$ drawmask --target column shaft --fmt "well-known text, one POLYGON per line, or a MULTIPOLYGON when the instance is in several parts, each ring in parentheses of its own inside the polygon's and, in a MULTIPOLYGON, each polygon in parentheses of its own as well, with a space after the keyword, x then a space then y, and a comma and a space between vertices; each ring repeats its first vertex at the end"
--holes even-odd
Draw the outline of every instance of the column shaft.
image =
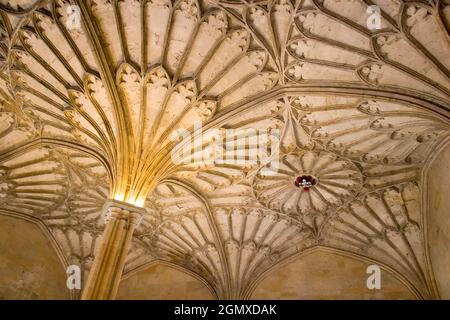
POLYGON ((115 298, 120 282, 125 262, 129 249, 134 231, 145 210, 134 206, 116 201, 110 201, 105 204, 106 216, 106 226, 97 252, 84 289, 82 297, 83 300, 109 300, 115 298))

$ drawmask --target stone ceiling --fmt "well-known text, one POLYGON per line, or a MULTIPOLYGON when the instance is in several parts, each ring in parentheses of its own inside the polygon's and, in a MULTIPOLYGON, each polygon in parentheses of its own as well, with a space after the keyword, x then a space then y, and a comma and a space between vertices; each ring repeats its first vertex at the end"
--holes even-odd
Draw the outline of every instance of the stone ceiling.
MULTIPOLYGON (((149 213, 136 231, 126 267, 127 273, 157 259, 172 262, 202 276, 220 298, 248 298, 259 276, 280 262, 313 246, 323 246, 380 263, 400 278, 418 298, 436 297, 427 254, 421 186, 421 171, 434 146, 450 135, 450 1, 363 0, 279 0, 271 1, 119 0, 55 1, 0 0, 0 205, 2 214, 37 217, 48 227, 67 264, 80 263, 88 273, 104 223, 101 209, 107 197, 144 205, 149 213), (201 123, 204 129, 231 134, 238 147, 224 150, 235 159, 243 159, 257 149, 242 133, 249 129, 280 133, 279 160, 258 157, 257 161, 228 163, 193 161, 173 162, 173 150, 181 143, 172 136, 182 128, 197 136, 194 123, 201 123), (381 27, 369 31, 367 6, 378 5, 381 10, 381 27), (318 182, 308 191, 297 188, 293 182, 302 174, 312 175, 318 182), (79 13, 80 21, 73 21, 73 14, 79 13)), ((213 147, 217 141, 211 137, 203 141, 204 150, 213 147)), ((188 152, 189 161, 196 155, 188 152)))

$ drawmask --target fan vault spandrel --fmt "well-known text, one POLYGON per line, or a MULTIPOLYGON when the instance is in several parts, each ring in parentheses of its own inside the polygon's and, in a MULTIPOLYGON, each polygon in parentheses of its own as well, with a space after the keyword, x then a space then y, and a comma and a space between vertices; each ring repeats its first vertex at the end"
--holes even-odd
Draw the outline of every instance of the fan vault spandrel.
POLYGON ((283 260, 308 248, 319 245, 346 250, 380 262, 406 277, 419 298, 435 297, 426 261, 420 173, 435 144, 449 135, 450 56, 449 37, 450 6, 447 1, 354 0, 256 1, 135 0, 43 1, 0 1, 0 202, 3 208, 39 217, 54 235, 69 263, 80 264, 88 272, 104 222, 101 212, 105 199, 114 198, 145 206, 149 210, 136 231, 125 269, 128 273, 157 258, 184 266, 207 280, 220 298, 249 298, 256 277, 283 260), (173 139, 178 130, 196 138, 199 124, 206 131, 228 135, 233 141, 233 148, 218 144, 218 138, 204 137, 201 152, 240 161, 200 161, 188 142, 173 139), (279 154, 271 144, 267 149, 279 158, 266 157, 245 133, 252 129, 255 134, 276 135, 279 154), (367 9, 372 3, 380 8, 380 28, 372 31, 367 24, 367 9), (296 186, 297 178, 310 177, 315 181, 308 190, 296 186), (80 24, 74 26, 69 5, 78 4, 80 24), (173 161, 173 149, 188 150, 181 162, 173 161))
POLYGON ((207 202, 203 203, 189 191, 190 187, 181 185, 175 182, 168 182, 157 187, 149 203, 158 210, 155 216, 159 216, 158 220, 153 223, 152 239, 145 237, 145 227, 138 230, 137 237, 141 240, 147 239, 148 244, 156 251, 156 258, 163 259, 179 264, 199 274, 210 283, 219 298, 237 299, 245 297, 253 278, 283 258, 294 252, 293 245, 307 239, 310 235, 308 231, 303 229, 300 224, 287 217, 283 217, 263 208, 239 207, 233 205, 216 207, 207 202), (175 204, 179 209, 174 209, 175 204))
MULTIPOLYGON (((252 272, 256 276, 289 256, 316 245, 327 246, 347 250, 384 263, 389 267, 406 274, 416 295, 423 297, 432 296, 430 279, 426 272, 419 185, 421 168, 427 152, 432 150, 434 142, 448 136, 448 123, 443 119, 426 114, 413 107, 381 100, 368 100, 346 96, 330 97, 304 94, 300 96, 288 96, 267 102, 242 112, 239 117, 224 124, 225 128, 241 129, 261 126, 281 129, 279 158, 275 159, 276 166, 269 162, 260 161, 222 164, 197 162, 193 151, 191 164, 186 164, 174 175, 180 180, 187 180, 209 198, 211 207, 217 208, 219 226, 224 225, 232 235, 245 233, 242 228, 259 228, 248 224, 255 212, 262 216, 279 217, 274 220, 291 221, 296 226, 292 235, 286 230, 281 232, 285 237, 286 250, 280 250, 276 247, 266 247, 268 259, 252 272), (295 181, 302 176, 312 176, 316 182, 306 190, 297 186, 295 181), (231 212, 243 215, 242 223, 232 223, 240 219, 225 219, 226 223, 220 222, 222 213, 231 212), (339 147, 335 142, 342 137, 339 147), (263 173, 259 172, 263 168, 269 169, 263 173)), ((239 297, 244 298, 252 284, 242 279, 236 290, 239 297)), ((250 150, 254 147, 244 135, 237 140, 240 147, 250 150)), ((245 252, 237 250, 238 254, 226 258, 242 260, 245 252)))

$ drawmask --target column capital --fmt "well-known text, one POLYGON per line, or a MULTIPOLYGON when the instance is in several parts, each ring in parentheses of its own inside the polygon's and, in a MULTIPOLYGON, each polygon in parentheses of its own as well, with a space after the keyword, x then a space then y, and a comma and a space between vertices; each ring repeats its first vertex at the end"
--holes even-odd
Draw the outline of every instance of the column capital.
POLYGON ((144 208, 135 206, 131 204, 113 199, 108 199, 105 203, 103 207, 105 214, 105 222, 108 223, 111 219, 125 220, 129 221, 129 223, 136 227, 138 225, 142 218, 148 211, 144 208))

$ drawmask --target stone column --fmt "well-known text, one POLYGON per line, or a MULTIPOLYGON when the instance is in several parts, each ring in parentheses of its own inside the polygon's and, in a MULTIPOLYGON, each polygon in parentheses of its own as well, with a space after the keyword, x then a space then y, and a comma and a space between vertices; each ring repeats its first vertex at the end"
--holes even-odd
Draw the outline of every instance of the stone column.
POLYGON ((128 253, 134 230, 137 226, 145 213, 145 209, 122 202, 114 200, 108 200, 105 204, 104 209, 106 212, 105 220, 106 226, 101 239, 100 245, 96 253, 93 265, 89 274, 82 296, 82 300, 109 300, 115 298, 121 278, 125 262, 126 257, 128 253))

